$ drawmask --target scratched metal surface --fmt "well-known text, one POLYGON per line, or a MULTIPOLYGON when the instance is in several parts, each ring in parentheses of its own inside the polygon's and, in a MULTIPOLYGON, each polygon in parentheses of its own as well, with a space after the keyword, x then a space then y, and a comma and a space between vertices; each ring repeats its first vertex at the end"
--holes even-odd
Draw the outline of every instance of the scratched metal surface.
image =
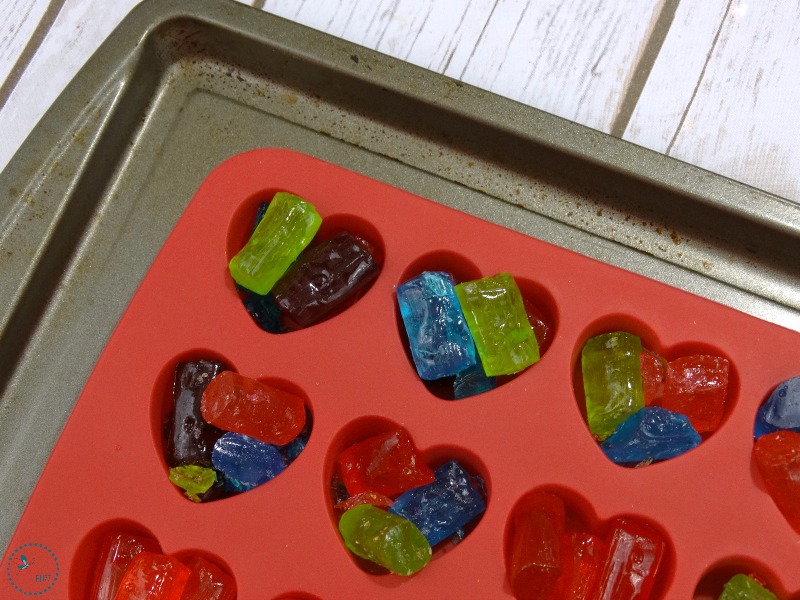
POLYGON ((296 149, 507 227, 661 281, 800 331, 800 209, 789 202, 529 107, 226 0, 169 0, 145 3, 131 14, 73 81, 0 177, 0 365, 0 449, 0 538, 5 546, 51 449, 100 351, 160 246, 205 175, 227 156, 255 147, 274 146, 296 149))

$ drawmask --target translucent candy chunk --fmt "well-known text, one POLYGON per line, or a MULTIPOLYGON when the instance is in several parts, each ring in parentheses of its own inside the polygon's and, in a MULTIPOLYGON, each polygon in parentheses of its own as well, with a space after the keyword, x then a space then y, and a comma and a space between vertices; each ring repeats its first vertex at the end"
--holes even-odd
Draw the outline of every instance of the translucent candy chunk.
POLYGON ((456 295, 452 276, 444 272, 424 272, 418 276, 403 283, 395 289, 400 311, 408 338, 411 352, 418 374, 422 380, 432 380, 455 375, 476 364, 475 346, 456 295))
POLYGON ((322 220, 314 207, 303 199, 288 193, 280 192, 275 195, 246 245, 230 260, 229 269, 234 280, 243 287, 260 295, 266 295, 301 252, 311 241, 319 228, 322 220))
POLYGON ((781 430, 790 430, 800 433, 800 376, 781 382, 770 395, 768 399, 759 409, 756 416, 754 435, 756 439, 765 434, 781 430))
POLYGON ((557 586, 556 593, 551 597, 560 600, 594 600, 607 551, 605 543, 601 538, 592 534, 580 531, 571 531, 562 536, 561 550, 562 554, 562 571, 557 586))
POLYGON ((433 471, 420 459, 408 433, 404 428, 399 428, 376 435, 357 443, 342 451, 339 457, 339 468, 342 479, 350 495, 371 491, 391 497, 395 497, 408 489, 433 482, 435 479, 433 471))
POLYGON ((601 444, 601 448, 608 458, 619 464, 639 463, 645 461, 658 461, 676 457, 699 445, 701 441, 701 437, 692 426, 688 418, 681 414, 675 413, 659 407, 645 407, 630 416, 601 444))
POLYGON ((185 564, 191 571, 181 600, 235 600, 237 592, 236 584, 234 580, 229 574, 213 563, 201 557, 194 557, 185 564))
POLYGON ((186 491, 185 495, 194 502, 201 502, 200 496, 206 492, 213 486, 216 481, 216 473, 214 469, 195 465, 182 465, 177 467, 173 467, 169 469, 169 480, 175 485, 186 491))
POLYGON ((751 577, 744 574, 736 574, 724 586, 723 593, 719 596, 718 600, 778 600, 777 596, 768 590, 751 577))
POLYGON ((452 535, 485 511, 485 503, 480 493, 471 483, 470 475, 454 460, 439 467, 434 473, 436 480, 429 484, 411 489, 400 495, 389 508, 389 512, 410 520, 418 527, 432 547, 452 535))
POLYGON ((368 504, 362 504, 346 511, 341 517, 339 523, 339 530, 348 549, 358 556, 376 563, 399 575, 411 575, 422 569, 430 560, 432 552, 430 545, 417 527, 409 521, 368 504))
POLYGON ((718 428, 723 418, 728 391, 729 369, 729 361, 722 357, 702 355, 692 355, 678 358, 668 363, 667 375, 662 398, 658 402, 659 406, 687 416, 698 433, 711 433, 718 428))
POLYGON ((613 519, 607 542, 608 550, 603 571, 600 578, 599 593, 596 597, 620 600, 647 600, 656 581, 658 570, 666 550, 666 542, 658 531, 645 523, 626 518, 613 519))
POLYGON ((201 412, 205 420, 224 430, 243 434, 269 444, 282 445, 287 444, 297 437, 305 425, 306 415, 304 400, 295 394, 274 387, 231 371, 225 371, 216 377, 204 391, 201 406, 201 412))
POLYGON ((590 338, 583 347, 581 359, 588 422, 591 433, 601 440, 607 438, 624 420, 644 406, 644 398, 640 366, 641 342, 639 337, 626 332, 614 332, 590 338))
POLYGON ((215 444, 212 455, 214 467, 225 476, 226 485, 237 491, 246 491, 264 483, 275 477, 284 470, 285 464, 279 450, 273 445, 236 433, 226 433, 215 444))
POLYGON ((161 553, 161 549, 157 541, 150 536, 124 532, 115 532, 108 535, 103 539, 91 592, 90 600, 114 600, 123 578, 135 556, 143 552, 161 553))
POLYGON ((759 437, 754 446, 755 459, 768 491, 778 508, 794 530, 800 533, 800 434, 792 431, 779 431, 759 437))
POLYGON ((181 600, 191 570, 173 557, 149 552, 142 552, 134 558, 124 576, 114 600, 181 600))
POLYGON ((491 390, 497 388, 497 381, 495 377, 487 377, 479 360, 475 365, 456 375, 453 385, 454 395, 454 399, 461 399, 480 394, 491 390))
POLYGON ((516 373, 537 362, 540 356, 537 340, 528 318, 521 293, 512 276, 506 272, 498 275, 456 285, 455 290, 480 358, 487 376, 508 375, 516 373))

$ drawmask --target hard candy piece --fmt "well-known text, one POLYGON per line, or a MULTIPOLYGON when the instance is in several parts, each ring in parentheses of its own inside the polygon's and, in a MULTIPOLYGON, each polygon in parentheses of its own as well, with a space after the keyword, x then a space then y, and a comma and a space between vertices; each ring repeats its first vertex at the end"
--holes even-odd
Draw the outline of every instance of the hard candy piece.
POLYGON ((161 548, 155 539, 147 535, 124 532, 112 532, 103 539, 99 554, 92 586, 91 600, 114 600, 123 578, 135 556, 143 552, 161 553, 161 548))
POLYGON ((537 341, 540 356, 544 355, 552 342, 554 334, 554 329, 536 304, 527 297, 523 297, 523 302, 529 322, 534 332, 535 337, 537 341))
POLYGON ((380 267, 369 250, 367 243, 348 232, 341 232, 325 242, 310 248, 300 256, 273 288, 276 303, 289 326, 294 329, 305 328, 320 322, 339 312, 356 301, 369 287, 379 274, 380 267))
POLYGON ((284 470, 285 466, 282 456, 275 446, 238 433, 226 433, 215 444, 212 455, 214 467, 224 475, 227 484, 237 491, 246 491, 264 483, 275 477, 284 470))
POLYGON ((237 591, 235 580, 226 572, 215 564, 201 557, 197 556, 187 561, 186 565, 191 571, 184 590, 181 600, 235 600, 237 591))
POLYGON ((777 596, 764 587, 754 579, 744 574, 736 574, 725 585, 723 591, 718 600, 778 600, 777 596))
POLYGON ((552 600, 594 600, 607 549, 603 540, 595 535, 581 531, 566 532, 562 537, 562 571, 552 600))
POLYGON ((652 405, 663 396, 665 383, 667 375, 668 362, 662 357, 656 353, 643 348, 640 357, 640 364, 643 388, 644 400, 644 404, 648 406, 652 405))
POLYGON ((591 433, 601 441, 608 437, 626 419, 645 405, 640 367, 641 342, 639 337, 626 332, 614 332, 596 336, 588 340, 582 350, 581 361, 588 423, 591 433))
POLYGON ((369 491, 353 495, 342 501, 335 504, 334 508, 341 511, 345 511, 362 504, 368 504, 380 508, 387 508, 393 504, 392 499, 384 495, 369 491))
POLYGON ((763 435, 755 442, 754 449, 755 459, 767 490, 780 511, 794 530, 800 533, 800 434, 792 431, 780 431, 763 435))
POLYGON ((175 485, 186 491, 185 495, 194 502, 201 502, 201 495, 206 493, 214 484, 217 478, 214 469, 195 465, 179 465, 181 466, 169 468, 169 480, 175 485))
POLYGON ((376 435, 355 444, 342 451, 339 457, 339 472, 350 496, 369 491, 394 497, 409 489, 435 481, 434 473, 419 457, 408 432, 402 426, 398 428, 376 435))
POLYGON ((700 435, 695 431, 687 417, 659 407, 644 407, 630 416, 601 444, 601 448, 608 458, 618 464, 638 463, 648 460, 656 461, 673 458, 699 445, 702 440, 700 435))
POLYGON ((376 563, 399 575, 411 575, 422 569, 430 560, 432 551, 430 545, 416 526, 409 521, 368 504, 362 504, 348 510, 340 517, 339 530, 348 549, 356 555, 376 563))
POLYGON ((262 330, 275 334, 285 333, 286 329, 281 322, 281 314, 272 292, 265 295, 259 295, 242 288, 244 296, 242 300, 244 306, 254 321, 262 330))
POLYGON ((190 574, 190 569, 173 557, 155 553, 143 552, 135 556, 124 576, 114 600, 181 600, 185 586, 190 574))
POLYGON ((201 411, 204 419, 222 429, 252 437, 269 444, 282 445, 288 444, 298 435, 305 425, 306 413, 303 399, 296 395, 231 371, 225 371, 216 377, 204 391, 201 403, 201 411))
POLYGON ((289 193, 281 192, 275 195, 269 205, 266 212, 246 244, 229 262, 229 269, 234 280, 247 289, 260 295, 266 295, 304 248, 310 243, 320 226, 322 219, 312 205, 300 198, 289 193))
POLYGON ((432 380, 455 375, 476 363, 475 346, 454 289, 454 282, 450 273, 426 271, 398 286, 396 292, 401 315, 408 338, 412 357, 419 376, 424 380, 432 380))
POLYGON ((702 355, 683 356, 669 362, 663 396, 658 402, 659 406, 687 416, 698 433, 711 433, 718 428, 725 413, 725 405, 728 392, 729 368, 729 361, 722 357, 702 355))
POLYGON ((475 365, 456 375, 453 383, 454 395, 454 399, 461 399, 483 393, 491 390, 497 388, 497 381, 495 377, 487 377, 479 360, 475 365))
POLYGON ((292 441, 285 445, 279 446, 278 449, 287 465, 294 461, 301 453, 305 448, 310 438, 313 422, 313 418, 310 411, 306 408, 306 419, 303 428, 297 436, 292 441))
POLYGON ((549 600, 555 591, 562 571, 563 562, 561 540, 565 530, 565 510, 563 502, 559 496, 546 492, 538 491, 527 495, 514 513, 512 536, 507 566, 507 571, 513 594, 516 600, 549 600))
POLYGON ((190 464, 209 467, 211 463, 211 450, 215 442, 224 432, 206 421, 202 416, 200 406, 203 393, 210 382, 220 373, 230 368, 220 361, 208 360, 199 360, 178 363, 175 369, 172 394, 173 398, 173 408, 167 420, 165 460, 170 467, 186 464, 190 464))
POLYGON ((540 357, 538 344, 533 330, 527 316, 521 293, 512 276, 506 272, 498 275, 456 285, 455 290, 477 350, 487 376, 508 375, 516 373, 537 362, 540 357))
POLYGON ((800 376, 781 382, 770 395, 766 402, 760 406, 756 416, 754 431, 754 437, 758 438, 765 434, 781 430, 790 430, 800 433, 800 376))
POLYGON ((609 534, 606 541, 608 548, 602 573, 600 577, 598 598, 620 600, 647 600, 656 581, 658 570, 666 549, 666 543, 661 533, 648 524, 628 518, 619 518, 612 521, 609 534))
POLYGON ((479 492, 471 483, 470 476, 457 461, 453 460, 439 467, 434 473, 436 479, 432 483, 411 489, 401 494, 389 508, 389 512, 410 520, 419 528, 432 547, 452 535, 483 513, 486 507, 484 500, 479 492))

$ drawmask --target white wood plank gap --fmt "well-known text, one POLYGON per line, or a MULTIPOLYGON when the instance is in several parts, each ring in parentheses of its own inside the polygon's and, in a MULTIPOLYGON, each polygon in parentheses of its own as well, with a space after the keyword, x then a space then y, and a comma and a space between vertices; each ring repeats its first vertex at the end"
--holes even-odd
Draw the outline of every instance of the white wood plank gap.
POLYGON ((49 0, 3 0, 0 4, 0 84, 5 81, 36 28, 39 21, 49 5, 49 0))

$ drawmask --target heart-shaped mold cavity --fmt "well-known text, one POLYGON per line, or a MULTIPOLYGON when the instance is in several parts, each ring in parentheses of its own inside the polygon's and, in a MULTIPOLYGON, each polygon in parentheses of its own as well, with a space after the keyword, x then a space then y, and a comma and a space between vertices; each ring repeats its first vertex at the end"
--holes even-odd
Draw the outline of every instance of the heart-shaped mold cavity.
POLYGON ((175 490, 194 502, 205 502, 223 499, 253 489, 280 474, 296 460, 310 439, 313 423, 310 400, 302 388, 284 378, 268 377, 252 379, 239 375, 231 362, 219 354, 202 349, 181 353, 163 367, 156 379, 151 397, 151 430, 156 448, 175 490), (214 391, 211 398, 206 390, 214 391))
MULTIPOLYGON (((694 591, 693 600, 718 600, 722 595, 726 585, 735 577, 747 576, 760 586, 773 594, 780 600, 800 600, 800 592, 790 596, 785 590, 779 579, 768 566, 747 557, 730 557, 715 563, 703 574, 694 591)), ((731 598, 765 598, 768 596, 756 596, 738 595, 731 598)), ((733 586, 741 586, 741 582, 732 584, 733 586)), ((751 581, 747 585, 754 585, 751 581)))
MULTIPOLYGON (((430 328, 424 328, 424 341, 414 342, 422 345, 420 352, 434 358, 415 358, 411 348, 407 327, 401 309, 399 296, 395 298, 395 312, 400 341, 411 367, 428 390, 436 397, 447 400, 460 399, 484 393, 511 381, 538 362, 548 350, 556 332, 558 316, 555 300, 543 286, 531 280, 511 274, 499 275, 498 286, 512 285, 511 295, 516 296, 515 286, 522 298, 517 307, 525 325, 530 324, 536 341, 534 353, 516 373, 488 376, 489 368, 482 364, 472 336, 474 324, 468 326, 459 300, 450 286, 480 280, 485 277, 477 266, 464 256, 448 250, 438 250, 421 256, 406 268, 398 281, 398 294, 406 297, 405 289, 412 280, 420 281, 419 277, 428 278, 420 286, 435 286, 443 296, 434 304, 426 305, 424 310, 441 311, 438 322, 449 322, 447 342, 430 340, 430 345, 427 338, 444 335, 442 330, 430 337, 430 328), (475 366, 462 367, 473 362, 475 366), (421 359, 425 364, 417 364, 421 359)), ((516 349, 513 353, 515 360, 519 359, 516 349)), ((523 335, 515 332, 512 336, 523 335)), ((429 322, 434 320, 422 317, 429 322)))
MULTIPOLYGON (((387 524, 378 526, 383 532, 400 529, 425 548, 418 551, 426 553, 422 566, 456 548, 480 523, 490 496, 491 485, 486 467, 478 457, 465 448, 453 446, 435 446, 423 449, 416 448, 409 432, 392 420, 377 416, 366 416, 353 421, 340 430, 330 444, 325 462, 324 475, 328 493, 328 508, 333 527, 338 531, 343 546, 358 567, 371 575, 389 575, 391 571, 373 557, 381 553, 406 552, 407 546, 390 547, 380 541, 381 548, 368 547, 362 556, 350 551, 363 542, 361 525, 370 519, 387 524), (366 510, 372 511, 369 515, 355 515, 366 510)), ((413 574, 393 568, 394 572, 404 575, 413 574)))
POLYGON ((322 600, 321 598, 315 595, 310 594, 303 592, 290 592, 279 595, 272 600, 322 600))
POLYGON ((670 537, 661 527, 649 519, 632 514, 618 515, 603 521, 598 518, 590 503, 579 492, 560 486, 542 486, 528 492, 517 501, 509 514, 504 532, 503 553, 506 570, 505 590, 517 599, 584 597, 659 599, 665 597, 674 573, 674 552, 670 537))
MULTIPOLYGON (((338 214, 323 217, 317 231, 309 230, 308 235, 313 237, 291 264, 285 264, 286 269, 275 275, 277 279, 269 289, 252 291, 234 281, 230 274, 226 277, 232 293, 237 296, 257 326, 268 333, 279 334, 307 328, 331 319, 353 306, 372 286, 380 273, 385 257, 384 243, 376 227, 364 219, 355 215, 338 214)), ((248 198, 235 212, 225 240, 228 264, 246 245, 277 193, 284 197, 290 193, 266 191, 248 198)), ((275 235, 286 235, 292 231, 287 224, 275 235)))
POLYGON ((222 600, 235 600, 237 595, 235 578, 231 569, 223 560, 207 550, 193 549, 182 549, 174 552, 162 548, 156 536, 143 525, 127 519, 114 519, 103 523, 92 529, 79 543, 72 561, 68 585, 70 598, 95 598, 112 599, 137 555, 144 552, 153 554, 158 561, 168 565, 169 570, 176 574, 175 585, 187 593, 205 591, 206 596, 201 595, 192 597, 212 597, 207 595, 212 591, 222 600))
POLYGON ((579 337, 573 352, 572 386, 578 409, 589 431, 609 460, 625 467, 640 467, 676 457, 698 446, 721 428, 734 409, 739 395, 739 380, 735 366, 723 351, 704 341, 684 340, 666 346, 644 322, 628 315, 614 314, 602 318, 589 325, 579 337))

